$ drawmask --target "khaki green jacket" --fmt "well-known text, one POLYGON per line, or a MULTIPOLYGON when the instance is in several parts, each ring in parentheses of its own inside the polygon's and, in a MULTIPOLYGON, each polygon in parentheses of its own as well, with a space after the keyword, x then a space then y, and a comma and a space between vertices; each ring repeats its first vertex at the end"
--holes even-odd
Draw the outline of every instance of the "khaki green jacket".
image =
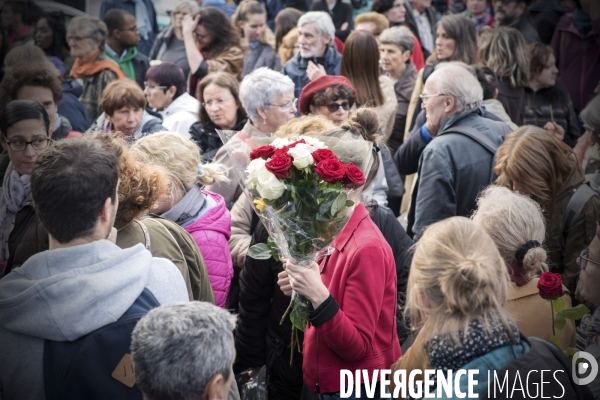
POLYGON ((136 220, 118 230, 116 245, 122 248, 129 248, 139 244, 145 245, 151 252, 153 256, 167 259, 173 262, 181 272, 187 287, 190 300, 206 301, 215 304, 214 296, 207 272, 205 263, 197 245, 189 233, 175 223, 153 214, 142 220, 136 220))

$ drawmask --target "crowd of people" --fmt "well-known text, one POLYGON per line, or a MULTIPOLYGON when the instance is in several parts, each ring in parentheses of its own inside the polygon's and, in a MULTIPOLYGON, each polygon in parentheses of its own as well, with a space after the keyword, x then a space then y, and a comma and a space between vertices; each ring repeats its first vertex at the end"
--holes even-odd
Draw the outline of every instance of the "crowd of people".
MULTIPOLYGON (((265 381, 264 396, 270 400, 335 400, 344 389, 340 370, 419 370, 479 370, 476 392, 483 395, 490 384, 488 371, 562 370, 577 349, 600 359, 600 2, 592 0, 316 0, 312 5, 299 0, 178 0, 171 5, 169 26, 160 30, 152 0, 103 0, 99 16, 66 17, 62 12, 46 12, 31 0, 6 0, 0 8, 0 399, 76 398, 249 400, 243 389, 248 378, 265 381), (270 238, 222 137, 230 130, 260 141, 329 137, 365 142, 374 149, 361 161, 368 165, 361 200, 330 246, 327 256, 307 267, 289 261, 250 257, 249 248, 270 238), (292 322, 285 315, 294 291, 309 301, 307 330, 292 338, 292 322), (559 282, 552 306, 540 295, 541 275, 551 271, 559 282), (590 311, 581 318, 554 323, 554 313, 580 304, 590 311)), ((600 379, 578 386, 569 372, 555 376, 567 399, 600 399, 600 379)), ((395 387, 380 381, 375 395, 395 387)), ((456 384, 465 389, 467 374, 456 384)))

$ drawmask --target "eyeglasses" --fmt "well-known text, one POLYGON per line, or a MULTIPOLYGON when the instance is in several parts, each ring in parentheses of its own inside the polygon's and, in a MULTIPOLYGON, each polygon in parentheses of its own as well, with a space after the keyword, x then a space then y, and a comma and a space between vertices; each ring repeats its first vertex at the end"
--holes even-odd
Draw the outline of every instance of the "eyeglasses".
POLYGON ((233 97, 229 97, 224 99, 223 98, 212 100, 202 103, 202 106, 206 108, 212 107, 214 105, 221 106, 225 103, 232 99, 233 99, 233 97))
POLYGON ((292 108, 297 109, 298 99, 295 98, 295 99, 291 101, 284 104, 272 104, 268 103, 269 106, 274 106, 279 107, 286 110, 290 110, 292 108))
POLYGON ((587 263, 590 262, 600 265, 600 263, 589 259, 589 247, 588 247, 582 251, 577 261, 580 267, 580 270, 585 270, 587 266, 587 263))
POLYGON ((120 31, 124 31, 135 32, 139 31, 138 27, 136 26, 134 26, 134 27, 126 29, 119 29, 120 31))
POLYGON ((496 5, 501 3, 505 4, 509 4, 518 1, 516 0, 493 0, 493 3, 496 5))
POLYGON ((34 150, 41 150, 47 147, 52 140, 52 139, 48 138, 42 139, 38 139, 31 141, 15 140, 17 141, 8 141, 5 135, 3 135, 5 141, 8 145, 11 150, 16 151, 24 151, 30 144, 34 150))
POLYGON ((444 95, 446 94, 440 93, 436 94, 428 94, 430 95, 423 94, 419 95, 419 98, 422 100, 423 104, 426 104, 428 99, 434 97, 446 96, 444 95))
POLYGON ((330 113, 334 113, 337 112, 340 107, 347 112, 350 108, 350 103, 347 101, 343 101, 342 103, 338 103, 336 102, 325 105, 330 113))
POLYGON ((144 87, 148 89, 164 89, 162 90, 168 89, 168 87, 166 86, 164 86, 150 85, 146 82, 144 82, 144 87))
POLYGON ((67 36, 67 42, 73 41, 76 42, 80 42, 84 40, 89 38, 89 36, 82 36, 84 37, 76 36, 67 36))

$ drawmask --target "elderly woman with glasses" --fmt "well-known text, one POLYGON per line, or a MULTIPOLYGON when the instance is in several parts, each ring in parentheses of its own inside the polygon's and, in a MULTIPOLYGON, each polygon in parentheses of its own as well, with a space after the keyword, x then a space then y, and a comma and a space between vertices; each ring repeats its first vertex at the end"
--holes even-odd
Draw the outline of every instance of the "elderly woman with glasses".
POLYGON ((348 79, 343 76, 337 76, 325 75, 312 81, 303 88, 299 100, 299 111, 304 115, 312 114, 315 115, 320 115, 330 120, 335 124, 339 126, 348 120, 350 112, 356 101, 357 95, 356 91, 348 79))
MULTIPOLYGON (((243 127, 239 127, 239 123, 234 128, 220 128, 224 129, 241 130, 248 136, 270 136, 282 125, 295 116, 297 103, 294 97, 294 83, 290 78, 278 72, 263 67, 255 70, 245 77, 239 87, 239 97, 238 104, 241 110, 245 110, 249 118, 243 127)), ((223 196, 229 209, 242 193, 238 176, 231 167, 228 174, 229 183, 221 182, 206 188, 223 196)), ((232 167, 232 161, 225 148, 220 148, 215 156, 214 161, 232 167)), ((209 105, 205 96, 203 108, 209 105)), ((206 78, 201 82, 204 86, 206 78)))
POLYGON ((71 55, 76 58, 70 76, 79 81, 83 87, 83 92, 79 99, 83 105, 90 120, 96 120, 102 112, 101 101, 103 90, 114 80, 127 78, 117 63, 107 58, 104 54, 105 43, 108 35, 108 31, 105 23, 96 18, 87 16, 79 16, 72 19, 67 30, 67 39, 70 49, 71 55))
POLYGON ((50 144, 52 132, 50 126, 50 120, 43 106, 36 101, 26 100, 16 100, 8 103, 0 115, 0 142, 5 152, 2 156, 8 156, 10 162, 4 176, 0 193, 0 278, 21 265, 30 257, 36 253, 49 249, 48 235, 38 222, 31 195, 30 176, 35 162, 40 153, 50 144))

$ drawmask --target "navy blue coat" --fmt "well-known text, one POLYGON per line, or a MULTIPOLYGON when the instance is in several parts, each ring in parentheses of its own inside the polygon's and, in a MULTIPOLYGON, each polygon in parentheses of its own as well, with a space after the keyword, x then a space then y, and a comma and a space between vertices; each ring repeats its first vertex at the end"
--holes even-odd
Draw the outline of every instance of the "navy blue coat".
POLYGON ((76 81, 72 79, 65 79, 62 83, 61 88, 63 92, 63 97, 58 106, 58 113, 69 121, 73 129, 80 132, 86 132, 91 125, 91 124, 85 109, 79 99, 83 91, 82 86, 76 81))
POLYGON ((308 61, 312 61, 316 64, 320 64, 324 66, 327 75, 339 75, 341 66, 341 56, 334 47, 329 46, 324 56, 325 57, 317 57, 309 59, 301 57, 300 52, 288 61, 283 68, 282 73, 290 77, 295 85, 295 97, 299 98, 302 88, 309 83, 309 79, 306 74, 306 72, 308 61))

